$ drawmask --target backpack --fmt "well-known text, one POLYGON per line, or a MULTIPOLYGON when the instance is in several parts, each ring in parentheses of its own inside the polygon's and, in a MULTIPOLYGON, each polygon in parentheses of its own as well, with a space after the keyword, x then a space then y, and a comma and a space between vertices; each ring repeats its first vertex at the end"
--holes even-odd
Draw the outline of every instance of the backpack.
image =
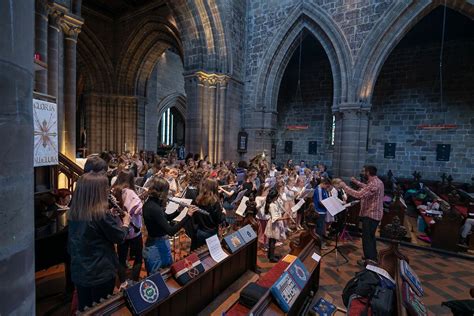
POLYGON ((353 294, 363 297, 369 297, 374 292, 375 288, 380 282, 380 277, 376 273, 366 269, 356 273, 355 277, 348 281, 343 291, 342 296, 343 302, 346 307, 348 306, 350 298, 353 294))
POLYGON ((366 300, 362 300, 366 303, 365 309, 362 311, 361 315, 373 314, 374 316, 379 315, 391 315, 393 311, 393 305, 395 284, 374 272, 364 269, 356 274, 354 278, 349 281, 343 291, 342 298, 346 307, 350 307, 351 298, 357 297, 366 298, 366 300))

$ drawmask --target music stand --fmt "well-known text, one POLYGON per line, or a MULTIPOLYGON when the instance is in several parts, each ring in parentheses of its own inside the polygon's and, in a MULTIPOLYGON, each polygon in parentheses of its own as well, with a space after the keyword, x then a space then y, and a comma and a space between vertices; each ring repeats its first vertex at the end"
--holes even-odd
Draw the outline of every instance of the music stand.
MULTIPOLYGON (((339 244, 338 246, 339 237, 345 229, 346 223, 347 214, 345 212, 343 216, 339 216, 340 219, 342 217, 342 222, 337 224, 336 227, 336 234, 335 247, 322 255, 322 257, 324 257, 334 252, 335 254, 336 270, 339 271, 339 266, 343 264, 345 264, 349 262, 349 260, 344 254, 341 250, 339 244), (338 251, 344 260, 345 261, 340 264, 339 265, 338 256, 338 251)), ((348 211, 343 211, 346 212, 348 211)))

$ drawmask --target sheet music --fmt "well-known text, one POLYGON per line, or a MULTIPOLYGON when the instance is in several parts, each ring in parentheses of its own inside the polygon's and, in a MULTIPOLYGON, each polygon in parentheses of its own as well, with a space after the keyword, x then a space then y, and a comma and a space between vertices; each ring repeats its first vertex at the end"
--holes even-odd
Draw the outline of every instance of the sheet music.
POLYGON ((206 239, 206 243, 208 247, 211 256, 214 261, 218 263, 225 259, 229 255, 223 251, 220 241, 217 235, 217 234, 206 239))
POLYGON ((173 219, 173 221, 178 222, 182 221, 185 216, 186 216, 187 212, 188 209, 186 208, 185 207, 177 217, 173 219))
POLYGON ((319 263, 321 259, 321 256, 319 255, 315 252, 314 252, 311 258, 317 262, 319 263))
POLYGON ((298 203, 294 205, 291 209, 293 213, 298 211, 303 205, 305 202, 305 200, 304 199, 300 199, 298 203))
POLYGON ((366 269, 374 272, 382 276, 383 276, 388 279, 395 284, 396 283, 395 281, 390 275, 387 271, 379 267, 372 265, 370 265, 370 264, 366 266, 366 269))
POLYGON ((241 200, 244 196, 244 195, 247 191, 247 189, 240 191, 237 196, 235 200, 231 203, 235 205, 241 201, 241 200))
MULTIPOLYGON (((170 201, 171 202, 168 202, 165 212, 167 214, 172 214, 177 211, 177 209, 181 206, 176 203, 174 203, 170 201)), ((191 204, 192 202, 192 200, 190 199, 178 198, 173 198, 173 200, 187 204, 191 204)), ((184 209, 187 210, 187 208, 184 209)))
POLYGON ((250 198, 243 196, 245 197, 242 197, 241 201, 235 213, 240 216, 243 217, 247 206, 246 203, 249 199, 250 198))
POLYGON ((346 206, 342 204, 338 198, 332 196, 330 197, 320 201, 325 207, 329 213, 333 216, 335 216, 346 208, 346 206))

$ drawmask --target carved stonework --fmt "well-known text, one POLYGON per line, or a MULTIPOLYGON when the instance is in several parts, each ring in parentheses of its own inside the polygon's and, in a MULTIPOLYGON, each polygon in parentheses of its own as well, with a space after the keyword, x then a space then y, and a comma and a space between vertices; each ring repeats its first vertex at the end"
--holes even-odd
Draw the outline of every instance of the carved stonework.
POLYGON ((394 240, 400 240, 404 238, 406 236, 407 232, 406 228, 402 225, 400 224, 400 220, 398 216, 395 216, 391 224, 386 225, 383 229, 382 235, 386 236, 391 239, 394 240))
POLYGON ((219 84, 221 86, 226 86, 228 82, 230 77, 226 75, 207 73, 201 71, 197 71, 199 72, 196 72, 196 76, 200 83, 209 85, 210 86, 215 86, 219 84))
POLYGON ((50 26, 54 28, 58 31, 60 31, 61 25, 64 18, 65 13, 52 6, 50 6, 49 9, 49 20, 50 26))
POLYGON ((61 28, 64 33, 66 39, 72 40, 76 42, 79 34, 80 33, 83 22, 74 18, 70 16, 65 15, 63 19, 60 20, 60 24, 61 28))

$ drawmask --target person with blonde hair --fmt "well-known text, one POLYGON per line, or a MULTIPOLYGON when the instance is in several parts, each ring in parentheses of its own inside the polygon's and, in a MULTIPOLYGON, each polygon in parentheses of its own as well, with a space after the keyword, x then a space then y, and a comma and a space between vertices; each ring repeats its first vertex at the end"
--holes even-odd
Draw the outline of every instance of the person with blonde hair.
POLYGON ((103 172, 99 173, 92 171, 81 176, 77 182, 73 196, 68 217, 68 251, 71 257, 71 277, 76 287, 77 291, 80 311, 113 293, 118 265, 118 261, 114 245, 122 243, 129 232, 130 216, 125 214, 121 221, 118 216, 114 216, 109 209, 108 198, 109 191, 108 180, 103 172))

